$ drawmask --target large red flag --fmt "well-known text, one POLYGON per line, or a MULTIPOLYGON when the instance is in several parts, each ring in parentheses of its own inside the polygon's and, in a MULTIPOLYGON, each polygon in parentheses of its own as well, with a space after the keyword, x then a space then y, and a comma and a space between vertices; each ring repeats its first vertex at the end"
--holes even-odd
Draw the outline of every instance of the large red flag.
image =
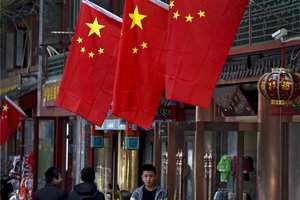
POLYGON ((10 99, 6 96, 3 102, 2 101, 1 117, 1 122, 0 126, 1 126, 0 140, 0 144, 1 146, 5 144, 13 132, 17 127, 19 123, 22 120, 19 118, 24 117, 26 117, 26 115, 21 108, 17 105, 10 99))
POLYGON ((123 17, 122 34, 120 43, 113 101, 113 106, 112 113, 117 116, 124 119, 133 124, 149 129, 155 116, 162 94, 164 87, 164 66, 160 61, 163 56, 162 51, 166 38, 166 31, 168 16, 168 6, 160 1, 156 0, 126 0, 123 17))
POLYGON ((117 55, 121 30, 122 19, 116 16, 93 3, 86 0, 83 0, 80 11, 73 39, 60 86, 59 93, 56 102, 56 106, 63 108, 79 115, 89 121, 100 126, 105 118, 112 101, 113 89, 117 60, 117 55))
POLYGON ((170 3, 167 49, 166 56, 167 61, 166 72, 166 98, 186 103, 203 107, 208 107, 215 87, 233 41, 248 1, 249 0, 220 0, 216 1, 212 0, 171 0, 170 3))

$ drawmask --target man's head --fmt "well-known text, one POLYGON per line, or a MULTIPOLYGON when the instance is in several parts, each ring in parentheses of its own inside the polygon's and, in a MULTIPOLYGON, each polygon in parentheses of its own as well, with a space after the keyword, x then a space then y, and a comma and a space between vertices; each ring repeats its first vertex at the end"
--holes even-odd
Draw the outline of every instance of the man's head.
POLYGON ((151 164, 145 164, 142 168, 142 173, 141 177, 143 181, 146 188, 147 189, 155 189, 156 187, 156 168, 151 164))
POLYGON ((59 169, 55 167, 51 167, 49 168, 48 168, 44 174, 46 181, 46 183, 52 183, 56 185, 60 185, 62 181, 62 178, 61 173, 59 169))
POLYGON ((81 172, 81 179, 83 182, 94 183, 95 179, 95 170, 92 168, 90 167, 86 167, 82 169, 81 172))

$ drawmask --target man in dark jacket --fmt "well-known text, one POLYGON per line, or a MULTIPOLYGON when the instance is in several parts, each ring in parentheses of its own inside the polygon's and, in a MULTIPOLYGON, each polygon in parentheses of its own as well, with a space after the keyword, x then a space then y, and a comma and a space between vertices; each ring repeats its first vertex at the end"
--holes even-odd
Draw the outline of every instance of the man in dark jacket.
POLYGON ((78 184, 74 186, 72 191, 70 192, 68 200, 83 200, 85 199, 88 200, 88 199, 93 200, 105 200, 104 194, 98 191, 96 184, 94 183, 95 179, 95 173, 94 169, 89 167, 86 167, 82 169, 81 174, 81 179, 83 182, 78 184))
POLYGON ((46 181, 46 185, 42 188, 36 192, 34 193, 33 200, 65 200, 67 199, 67 195, 66 194, 59 186, 61 184, 62 180, 61 173, 59 169, 55 167, 51 167, 47 169, 47 170, 44 174, 46 181))

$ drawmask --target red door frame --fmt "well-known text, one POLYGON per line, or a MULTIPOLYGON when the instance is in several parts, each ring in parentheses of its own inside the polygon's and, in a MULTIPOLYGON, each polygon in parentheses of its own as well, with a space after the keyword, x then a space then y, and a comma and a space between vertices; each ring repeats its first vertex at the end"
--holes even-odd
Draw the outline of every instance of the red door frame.
POLYGON ((38 179, 38 159, 37 159, 39 155, 38 148, 39 150, 39 122, 42 120, 50 120, 54 121, 54 156, 53 161, 54 165, 62 170, 62 176, 65 172, 65 171, 62 165, 63 164, 62 160, 64 155, 64 153, 62 153, 63 149, 63 141, 64 141, 62 136, 62 120, 61 120, 57 117, 35 117, 34 124, 34 159, 34 166, 33 177, 34 175, 33 182, 33 191, 37 191, 38 179))

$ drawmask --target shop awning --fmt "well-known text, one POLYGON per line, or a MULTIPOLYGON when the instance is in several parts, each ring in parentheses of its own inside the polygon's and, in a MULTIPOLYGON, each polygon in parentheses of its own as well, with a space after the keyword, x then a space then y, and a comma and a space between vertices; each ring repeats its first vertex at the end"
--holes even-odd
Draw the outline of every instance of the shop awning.
POLYGON ((37 80, 32 80, 25 83, 6 93, 2 95, 1 96, 1 102, 3 101, 5 96, 7 96, 11 99, 13 100, 17 100, 20 107, 25 110, 32 107, 36 107, 37 103, 37 80))

